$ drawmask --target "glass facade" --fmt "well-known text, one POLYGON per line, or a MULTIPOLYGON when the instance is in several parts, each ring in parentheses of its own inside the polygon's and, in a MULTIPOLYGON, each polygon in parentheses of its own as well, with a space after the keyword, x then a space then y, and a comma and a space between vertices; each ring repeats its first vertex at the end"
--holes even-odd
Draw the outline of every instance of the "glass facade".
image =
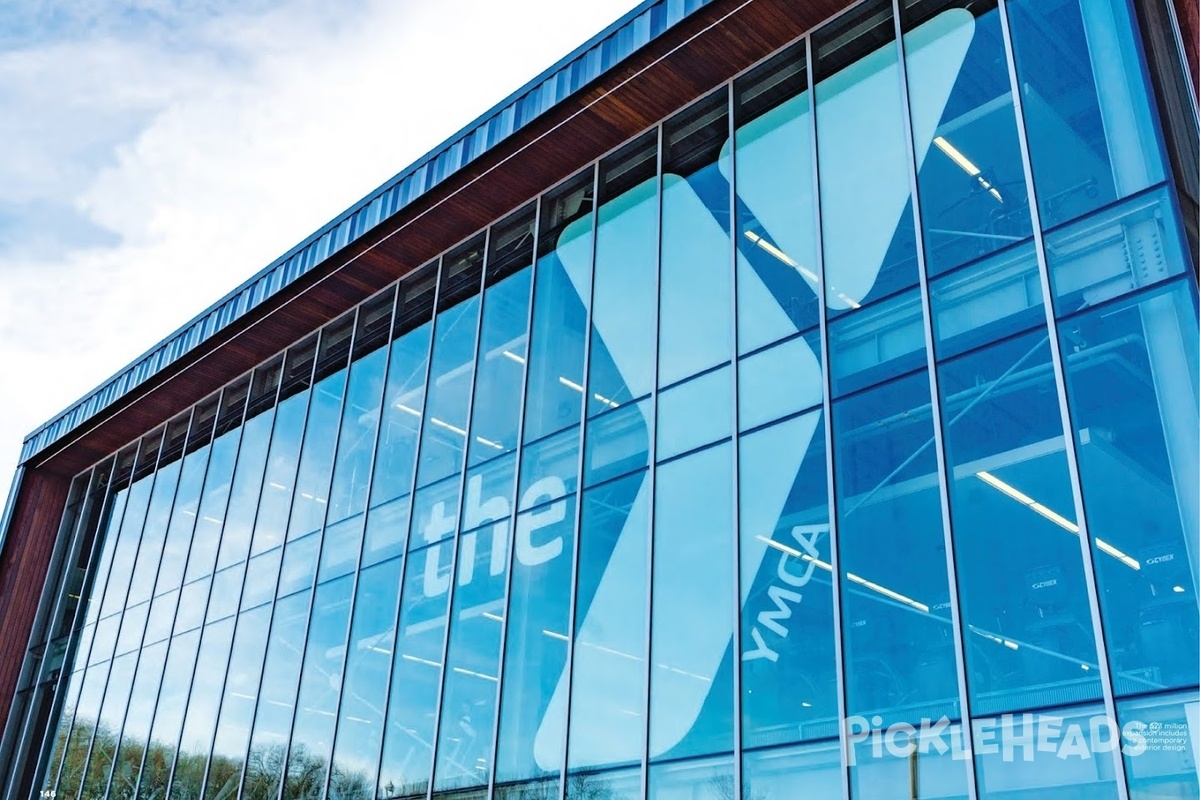
POLYGON ((42 673, 59 698, 35 732, 27 795, 68 799, 321 800, 786 800, 792 798, 1197 798, 1200 751, 1200 428, 1196 274, 1179 216, 1135 19, 1125 0, 866 0, 633 139, 75 479, 60 535, 73 555, 42 673))

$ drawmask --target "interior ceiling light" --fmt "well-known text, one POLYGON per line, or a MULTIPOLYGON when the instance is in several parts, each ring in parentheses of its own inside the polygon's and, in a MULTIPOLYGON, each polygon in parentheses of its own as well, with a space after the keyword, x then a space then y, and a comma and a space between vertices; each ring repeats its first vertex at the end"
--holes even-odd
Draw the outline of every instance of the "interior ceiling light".
MULTIPOLYGON (((1034 511, 1043 517, 1073 534, 1078 535, 1080 531, 1078 525, 1033 499, 1006 482, 986 471, 980 471, 975 473, 978 478, 999 491, 1034 511)), ((1140 570, 1141 564, 1135 559, 1102 539, 1094 538, 1097 548, 1120 561, 1131 569, 1140 570)))
MULTIPOLYGON (((819 284, 819 277, 809 269, 801 266, 780 249, 759 235, 751 231, 745 231, 744 236, 754 244, 768 253, 784 264, 800 273, 803 277, 814 284, 819 284)), ((860 308, 861 304, 839 291, 834 287, 828 287, 828 292, 852 308, 860 308)))
POLYGON ((966 173, 977 180, 981 186, 999 202, 1004 203, 1003 197, 993 185, 982 176, 981 171, 974 163, 942 136, 934 137, 934 144, 966 173))

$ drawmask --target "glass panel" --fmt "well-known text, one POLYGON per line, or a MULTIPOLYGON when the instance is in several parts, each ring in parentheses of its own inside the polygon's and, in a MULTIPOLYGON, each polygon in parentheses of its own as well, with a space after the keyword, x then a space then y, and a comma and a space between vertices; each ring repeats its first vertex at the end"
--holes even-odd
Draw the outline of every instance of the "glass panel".
POLYGON ((252 418, 241 429, 241 440, 233 477, 217 563, 218 569, 244 560, 249 549, 260 494, 264 489, 263 477, 275 414, 275 409, 252 418))
POLYGON ((833 604, 826 457, 822 412, 816 411, 743 437, 739 444, 739 521, 740 528, 742 745, 749 747, 836 736, 838 712, 834 642, 835 628, 833 604))
POLYGON ((94 735, 90 757, 80 792, 81 799, 103 796, 114 763, 122 725, 126 712, 138 654, 130 653, 114 659, 111 663, 103 703, 94 735))
POLYGON ((563 737, 566 712, 565 696, 556 696, 556 687, 565 682, 576 502, 574 493, 536 512, 519 515, 517 523, 518 546, 512 564, 511 592, 508 609, 496 772, 497 794, 501 783, 517 783, 538 777, 550 777, 554 780, 537 785, 557 793, 558 777, 563 761, 563 737))
MULTIPOLYGON (((168 495, 167 502, 174 501, 167 530, 167 540, 163 543, 162 564, 158 569, 158 582, 155 586, 156 594, 178 588, 185 582, 185 573, 195 536, 200 499, 204 486, 204 474, 209 462, 210 447, 203 448, 187 455, 182 462, 175 462, 160 471, 158 481, 179 482, 179 488, 168 495)), ((192 577, 204 576, 206 571, 196 569, 192 577)), ((220 539, 221 527, 217 524, 216 537, 220 539)), ((203 551, 203 543, 197 549, 203 551)))
POLYGON ((214 736, 212 757, 209 765, 205 797, 211 800, 224 799, 235 795, 245 762, 245 754, 249 741, 256 697, 268 638, 266 634, 270 624, 270 609, 265 605, 244 613, 238 616, 220 710, 214 736))
POLYGON ((241 609, 246 610, 270 601, 275 597, 277 581, 279 577, 282 548, 275 549, 253 557, 249 560, 242 590, 241 609))
POLYGON ((456 529, 460 499, 461 479, 457 474, 444 479, 439 483, 423 488, 417 492, 412 513, 412 526, 409 549, 418 549, 428 544, 452 537, 456 529))
POLYGON ((152 601, 144 639, 145 643, 150 644, 165 639, 171 635, 180 593, 177 589, 164 594, 160 594, 152 601))
POLYGON ((348 371, 343 369, 318 382, 313 388, 296 481, 296 486, 291 513, 287 527, 287 539, 293 540, 321 530, 327 507, 332 468, 348 371))
MULTIPOLYGON (((830 316, 856 308, 917 283, 909 168, 891 4, 882 0, 869 0, 814 33, 816 116, 827 309, 830 316)), ((944 66, 938 85, 929 89, 934 96, 921 109, 934 120, 940 119, 965 50, 952 40, 931 46, 931 57, 944 66)), ((914 127, 932 131, 936 125, 914 117, 914 127)))
POLYGON ((285 596, 294 592, 308 590, 314 583, 320 540, 319 534, 311 534, 303 538, 288 543, 284 552, 278 587, 276 591, 277 596, 285 596))
POLYGON ((651 759, 673 759, 733 750, 733 672, 729 649, 735 617, 734 554, 736 550, 733 502, 733 451, 731 443, 724 443, 658 467, 655 479, 655 515, 653 543, 649 754, 651 759))
POLYGON ((434 720, 440 687, 451 578, 452 542, 442 542, 411 554, 406 565, 396 652, 391 679, 378 797, 382 800, 401 797, 423 797, 429 784, 433 756, 434 720))
POLYGON ((864 311, 844 316, 830 323, 828 327, 832 391, 835 398, 926 366, 925 339, 920 293, 915 290, 889 299, 864 311))
POLYGON ((1052 4, 1014 0, 1007 7, 1035 182, 1043 225, 1049 227, 1078 216, 1162 180, 1163 173, 1156 126, 1147 91, 1138 41, 1138 27, 1125 0, 1074 0, 1052 4))
POLYGON ((327 524, 331 525, 339 521, 363 512, 367 503, 370 471, 383 398, 384 370, 387 363, 387 350, 380 349, 351 364, 331 487, 327 524))
POLYGON ((113 555, 108 579, 100 606, 100 618, 122 611, 125 603, 136 559, 139 541, 146 515, 155 477, 151 475, 134 482, 128 491, 128 495, 119 524, 120 528, 116 535, 117 542, 113 555))
POLYGON ((333 755, 329 800, 362 800, 373 797, 383 733, 383 712, 395 636, 395 623, 401 575, 401 559, 395 558, 360 572, 354 610, 354 618, 345 668, 345 678, 333 755))
POLYGON ((329 524, 324 533, 318 571, 318 582, 322 583, 356 571, 363 538, 364 515, 360 514, 333 524, 329 524))
MULTIPOLYGON (((288 514, 291 503, 310 392, 306 390, 285 400, 275 408, 275 424, 271 439, 259 501, 258 515, 255 520, 251 554, 258 554, 283 543, 287 526, 288 514)), ((258 489, 254 489, 252 494, 259 495, 258 489)))
POLYGON ((577 427, 566 430, 555 436, 524 446, 521 456, 519 493, 523 501, 518 504, 519 511, 529 507, 529 502, 524 500, 524 496, 532 491, 528 501, 536 501, 541 487, 561 487, 561 494, 574 493, 578 484, 580 431, 577 427))
POLYGON ((1138 288, 1152 284, 1187 270, 1188 260, 1181 247, 1182 238, 1168 190, 1164 189, 1134 198, 1046 236, 1045 244, 1057 311, 1060 316, 1076 312, 1138 288))
POLYGON ((651 800, 735 800, 732 756, 653 765, 649 771, 647 797, 651 800))
POLYGON ((89 668, 84 675, 71 729, 66 745, 60 770, 56 795, 74 799, 79 797, 79 789, 85 774, 86 761, 93 736, 96 731, 110 665, 106 662, 101 665, 89 668))
POLYGON ((833 414, 841 592, 847 713, 872 719, 873 728, 888 727, 894 722, 919 723, 922 718, 959 717, 946 561, 927 376, 923 372, 835 404, 833 414))
POLYGON ((738 368, 738 413, 740 431, 754 428, 801 410, 821 404, 824 396, 821 350, 818 331, 811 331, 803 336, 794 338, 775 346, 742 358, 738 368))
POLYGON ((1200 702, 1194 692, 1118 702, 1117 709, 1120 725, 1120 736, 1130 800, 1155 800, 1162 797, 1200 798, 1200 775, 1195 767, 1200 758, 1200 702))
POLYGON ((177 762, 172 780, 170 797, 199 798, 212 741, 234 630, 234 619, 228 618, 204 628, 187 706, 177 762))
MULTIPOLYGON (((577 582, 572 694, 570 699, 568 765, 569 773, 577 773, 604 765, 640 763, 645 745, 646 624, 649 581, 648 544, 651 503, 649 476, 643 471, 584 493, 577 582)), ((560 679, 550 703, 552 710, 565 702, 565 681, 560 679)), ((562 735, 547 730, 544 735, 562 735)))
POLYGON ((411 491, 425 390, 432 324, 426 323, 396 339, 391 345, 384 404, 371 493, 371 505, 375 506, 411 491))
POLYGON ((213 579, 213 586, 206 614, 206 622, 212 622, 235 614, 238 609, 238 600, 241 593, 241 585, 245 569, 244 565, 239 564, 217 572, 213 579))
MULTIPOLYGON (((181 475, 180 461, 176 461, 159 471, 155 477, 136 561, 130 581, 129 595, 126 601, 127 609, 149 600, 154 590, 156 578, 161 569, 160 563, 169 520, 182 515, 187 506, 187 499, 181 497, 176 510, 172 514, 172 503, 176 498, 176 487, 181 475)), ((199 452, 188 456, 183 463, 188 468, 182 477, 188 482, 184 485, 198 494, 209 450, 205 448, 199 452)), ((192 502, 188 519, 189 534, 196 517, 196 503, 192 502)), ((165 566, 168 573, 175 564, 165 566)))
POLYGON ((513 491, 515 453, 511 453, 468 471, 460 530, 471 530, 489 522, 507 518, 511 512, 511 499, 513 491))
POLYGON ((195 665, 200 633, 199 629, 171 638, 150 734, 150 739, 143 762, 137 794, 138 800, 156 800, 165 796, 181 732, 195 665))
POLYGON ((305 593, 281 599, 276 603, 249 751, 241 797, 251 800, 274 800, 280 790, 289 735, 291 730, 298 680, 303 657, 310 596, 305 593))
POLYGON ((972 725, 973 740, 979 795, 982 799, 1023 795, 1048 800, 1074 800, 1081 797, 1090 800, 1115 800, 1118 796, 1114 775, 1113 730, 1105 725, 1106 718, 1102 707, 1098 705, 1055 710, 1053 715, 1046 714, 975 718, 972 725))
POLYGON ((731 371, 727 365, 659 393, 658 400, 658 418, 656 458, 660 461, 731 435, 732 423, 732 404, 733 380, 731 371))
POLYGON ((409 525, 409 509, 410 497, 406 495, 371 509, 368 514, 361 563, 363 569, 371 565, 402 554, 405 550, 409 525))
POLYGON ((283 796, 284 800, 299 800, 322 796, 332 745, 342 679, 354 578, 348 575, 317 587, 314 597, 291 738, 283 796))
POLYGON ((1099 671, 1083 564, 1047 338, 1038 331, 939 366, 947 457, 961 601, 972 708, 982 715, 1100 697, 1099 671))
MULTIPOLYGON (((654 350, 646 344, 655 340, 658 227, 657 132, 653 130, 604 160, 600 166, 600 203, 597 232, 588 387, 594 396, 588 399, 588 415, 602 413, 614 403, 623 403, 650 393, 654 380, 654 350)), ((564 252, 560 246, 560 254, 569 273, 583 274, 584 263, 572 264, 567 258, 583 259, 584 254, 578 247, 564 252)), ((569 387, 582 393, 583 387, 577 383, 569 387)))
POLYGON ((905 0, 902 18, 913 139, 916 151, 926 265, 932 276, 1031 236, 1032 232, 1000 18, 995 2, 976 3, 965 0, 905 0))
POLYGON ((529 308, 532 284, 532 270, 527 268, 509 276, 487 289, 484 302, 475 390, 477 402, 473 405, 469 464, 474 465, 516 448, 522 395, 529 308))
POLYGON ((134 607, 127 609, 123 615, 114 653, 119 656, 132 651, 140 647, 149 609, 149 603, 144 602, 134 607))
POLYGON ((583 772, 567 774, 565 796, 570 800, 585 800, 589 798, 603 798, 607 800, 637 800, 642 796, 641 767, 634 767, 624 769, 610 770, 598 772, 583 772))
MULTIPOLYGON (((110 494, 106 494, 106 485, 95 487, 89 499, 91 513, 98 512, 102 520, 98 528, 98 534, 101 539, 101 553, 95 569, 95 577, 90 595, 86 600, 84 619, 85 624, 95 623, 98 619, 112 563, 120 537, 119 532, 130 492, 129 487, 122 488, 110 494)), ((81 653, 81 657, 87 657, 87 653, 81 653)))
POLYGON ((743 757, 742 800, 792 800, 803 796, 836 798, 843 795, 843 774, 837 740, 794 747, 746 752, 743 757))
POLYGON ((659 341, 658 385, 665 386, 731 359, 733 338, 732 259, 730 236, 730 167, 728 93, 723 88, 664 122, 659 341))
MULTIPOLYGON (((207 473, 204 477, 203 497, 197 511, 194 501, 189 505, 193 515, 194 535, 190 527, 172 521, 163 558, 163 569, 171 574, 177 563, 180 570, 189 538, 191 546, 186 575, 186 581, 213 572, 214 562, 217 558, 230 495, 232 473, 239 442, 239 431, 220 436, 215 442, 207 459, 207 473)), ((193 491, 188 470, 194 462, 210 452, 208 448, 186 456, 175 507, 175 513, 182 513, 184 498, 199 497, 199 485, 193 491)), ((161 575, 157 591, 178 586, 178 577, 165 583, 161 575)))
POLYGON ((936 351, 939 358, 946 358, 1003 338, 1008 335, 1044 325, 1043 299, 1035 251, 1032 244, 1026 244, 988 257, 968 267, 932 281, 930 285, 931 310, 936 351))
MULTIPOLYGON (((434 791, 487 785, 490 770, 497 694, 501 631, 503 622, 509 524, 503 520, 480 530, 461 535, 457 562, 457 585, 454 592, 438 737, 437 759, 434 772, 434 791)), ((526 518, 522 518, 516 544, 518 558, 562 550, 544 545, 537 549, 533 546, 526 518)))
MULTIPOLYGON (((808 91, 804 41, 798 43, 734 82, 738 241, 737 284, 737 329, 739 354, 747 353, 817 324, 819 311, 816 294, 818 262, 815 226, 812 123, 808 91)), ((726 170, 727 159, 721 159, 722 171, 726 170)))
MULTIPOLYGON (((894 723, 885 730, 871 730, 870 720, 852 717, 847 722, 847 736, 851 749, 851 792, 853 797, 868 800, 891 800, 898 797, 967 800, 967 760, 961 724, 948 724, 945 718, 924 720, 918 724, 894 723)), ((980 792, 980 797, 1003 797, 1007 795, 985 795, 980 792)))
POLYGON ((637 403, 622 406, 602 416, 588 421, 584 465, 584 485, 589 486, 645 467, 648 463, 654 412, 651 399, 647 398, 637 403))
POLYGON ((1081 315, 1060 327, 1083 493, 1110 662, 1117 696, 1195 685, 1200 677, 1197 597, 1200 488, 1197 395, 1198 370, 1196 308, 1190 285, 1180 284, 1081 315))
POLYGON ((574 387, 583 385, 585 339, 587 332, 587 312, 591 293, 593 173, 589 170, 574 177, 542 197, 538 239, 536 278, 525 406, 524 441, 534 441, 578 422, 580 418, 582 396, 574 387))
POLYGON ((438 315, 427 412, 428 424, 424 426, 420 453, 419 484, 424 485, 460 471, 465 443, 468 407, 480 298, 473 297, 438 315))

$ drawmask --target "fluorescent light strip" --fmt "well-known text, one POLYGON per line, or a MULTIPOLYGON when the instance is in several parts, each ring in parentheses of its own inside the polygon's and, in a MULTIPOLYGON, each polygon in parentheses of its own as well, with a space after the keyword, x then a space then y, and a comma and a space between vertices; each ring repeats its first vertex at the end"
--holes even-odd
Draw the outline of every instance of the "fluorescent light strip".
POLYGON ((615 408, 619 407, 619 403, 608 398, 598 393, 594 393, 594 398, 598 401, 607 405, 611 408, 615 408))
POLYGON ((799 551, 785 544, 758 534, 756 538, 773 548, 812 564, 828 572, 832 572, 831 565, 821 560, 799 551))
POLYGON ((503 617, 500 616, 492 612, 483 612, 481 616, 488 619, 498 622, 503 622, 503 617))
POLYGON ((584 391, 583 386, 564 377, 560 376, 558 380, 561 384, 581 393, 584 391))
POLYGON ((488 675, 459 667, 453 667, 453 671, 460 674, 476 677, 492 682, 496 682, 498 679, 497 677, 488 675))
MULTIPOLYGON (((1080 532, 1078 525, 1021 492, 1009 484, 986 471, 978 471, 976 476, 994 488, 1031 509, 1046 519, 1076 535, 1080 532)), ((1097 548, 1120 561, 1131 569, 1140 570, 1141 565, 1137 560, 1100 538, 1094 538, 1097 548)))
POLYGON ((502 353, 503 356, 519 364, 525 365, 526 361, 525 358, 505 349, 502 353))
MULTIPOLYGON (((756 245, 786 265, 796 270, 805 278, 815 284, 819 283, 819 277, 810 270, 800 265, 780 249, 752 231, 745 231, 744 236, 756 245)), ((861 304, 839 291, 835 287, 829 286, 828 291, 852 308, 860 308, 861 304)))
POLYGON ((401 654, 401 657, 406 660, 424 664, 438 668, 442 666, 440 663, 408 654, 401 654))
POLYGON ((476 436, 475 439, 479 443, 497 450, 503 450, 504 448, 502 444, 485 438, 480 436, 476 436))
POLYGON ((975 178, 981 186, 1000 202, 1005 202, 1000 194, 981 174, 981 170, 969 159, 943 137, 939 136, 934 139, 934 144, 970 176, 975 178))
POLYGON ((462 436, 467 436, 467 431, 437 418, 431 417, 430 422, 443 428, 451 431, 462 436))
POLYGON ((901 594, 852 573, 847 572, 846 577, 853 582, 863 586, 887 597, 910 606, 925 613, 929 613, 929 607, 925 604, 921 603, 901 594))
POLYGON ((396 403, 395 407, 399 410, 414 416, 419 417, 421 416, 420 412, 408 406, 401 403, 396 403))
POLYGON ((549 629, 543 629, 543 634, 551 638, 557 639, 563 641, 568 641, 568 637, 564 634, 548 630, 549 629))

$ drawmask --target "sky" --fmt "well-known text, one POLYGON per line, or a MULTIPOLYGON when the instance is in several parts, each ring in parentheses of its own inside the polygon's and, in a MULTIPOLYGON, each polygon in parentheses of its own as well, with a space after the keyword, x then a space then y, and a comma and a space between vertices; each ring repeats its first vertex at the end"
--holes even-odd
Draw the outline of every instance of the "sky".
POLYGON ((24 436, 91 390, 298 242, 633 7, 637 0, 505 0, 117 0, 4 0, 0 5, 0 484, 8 485, 24 436))

